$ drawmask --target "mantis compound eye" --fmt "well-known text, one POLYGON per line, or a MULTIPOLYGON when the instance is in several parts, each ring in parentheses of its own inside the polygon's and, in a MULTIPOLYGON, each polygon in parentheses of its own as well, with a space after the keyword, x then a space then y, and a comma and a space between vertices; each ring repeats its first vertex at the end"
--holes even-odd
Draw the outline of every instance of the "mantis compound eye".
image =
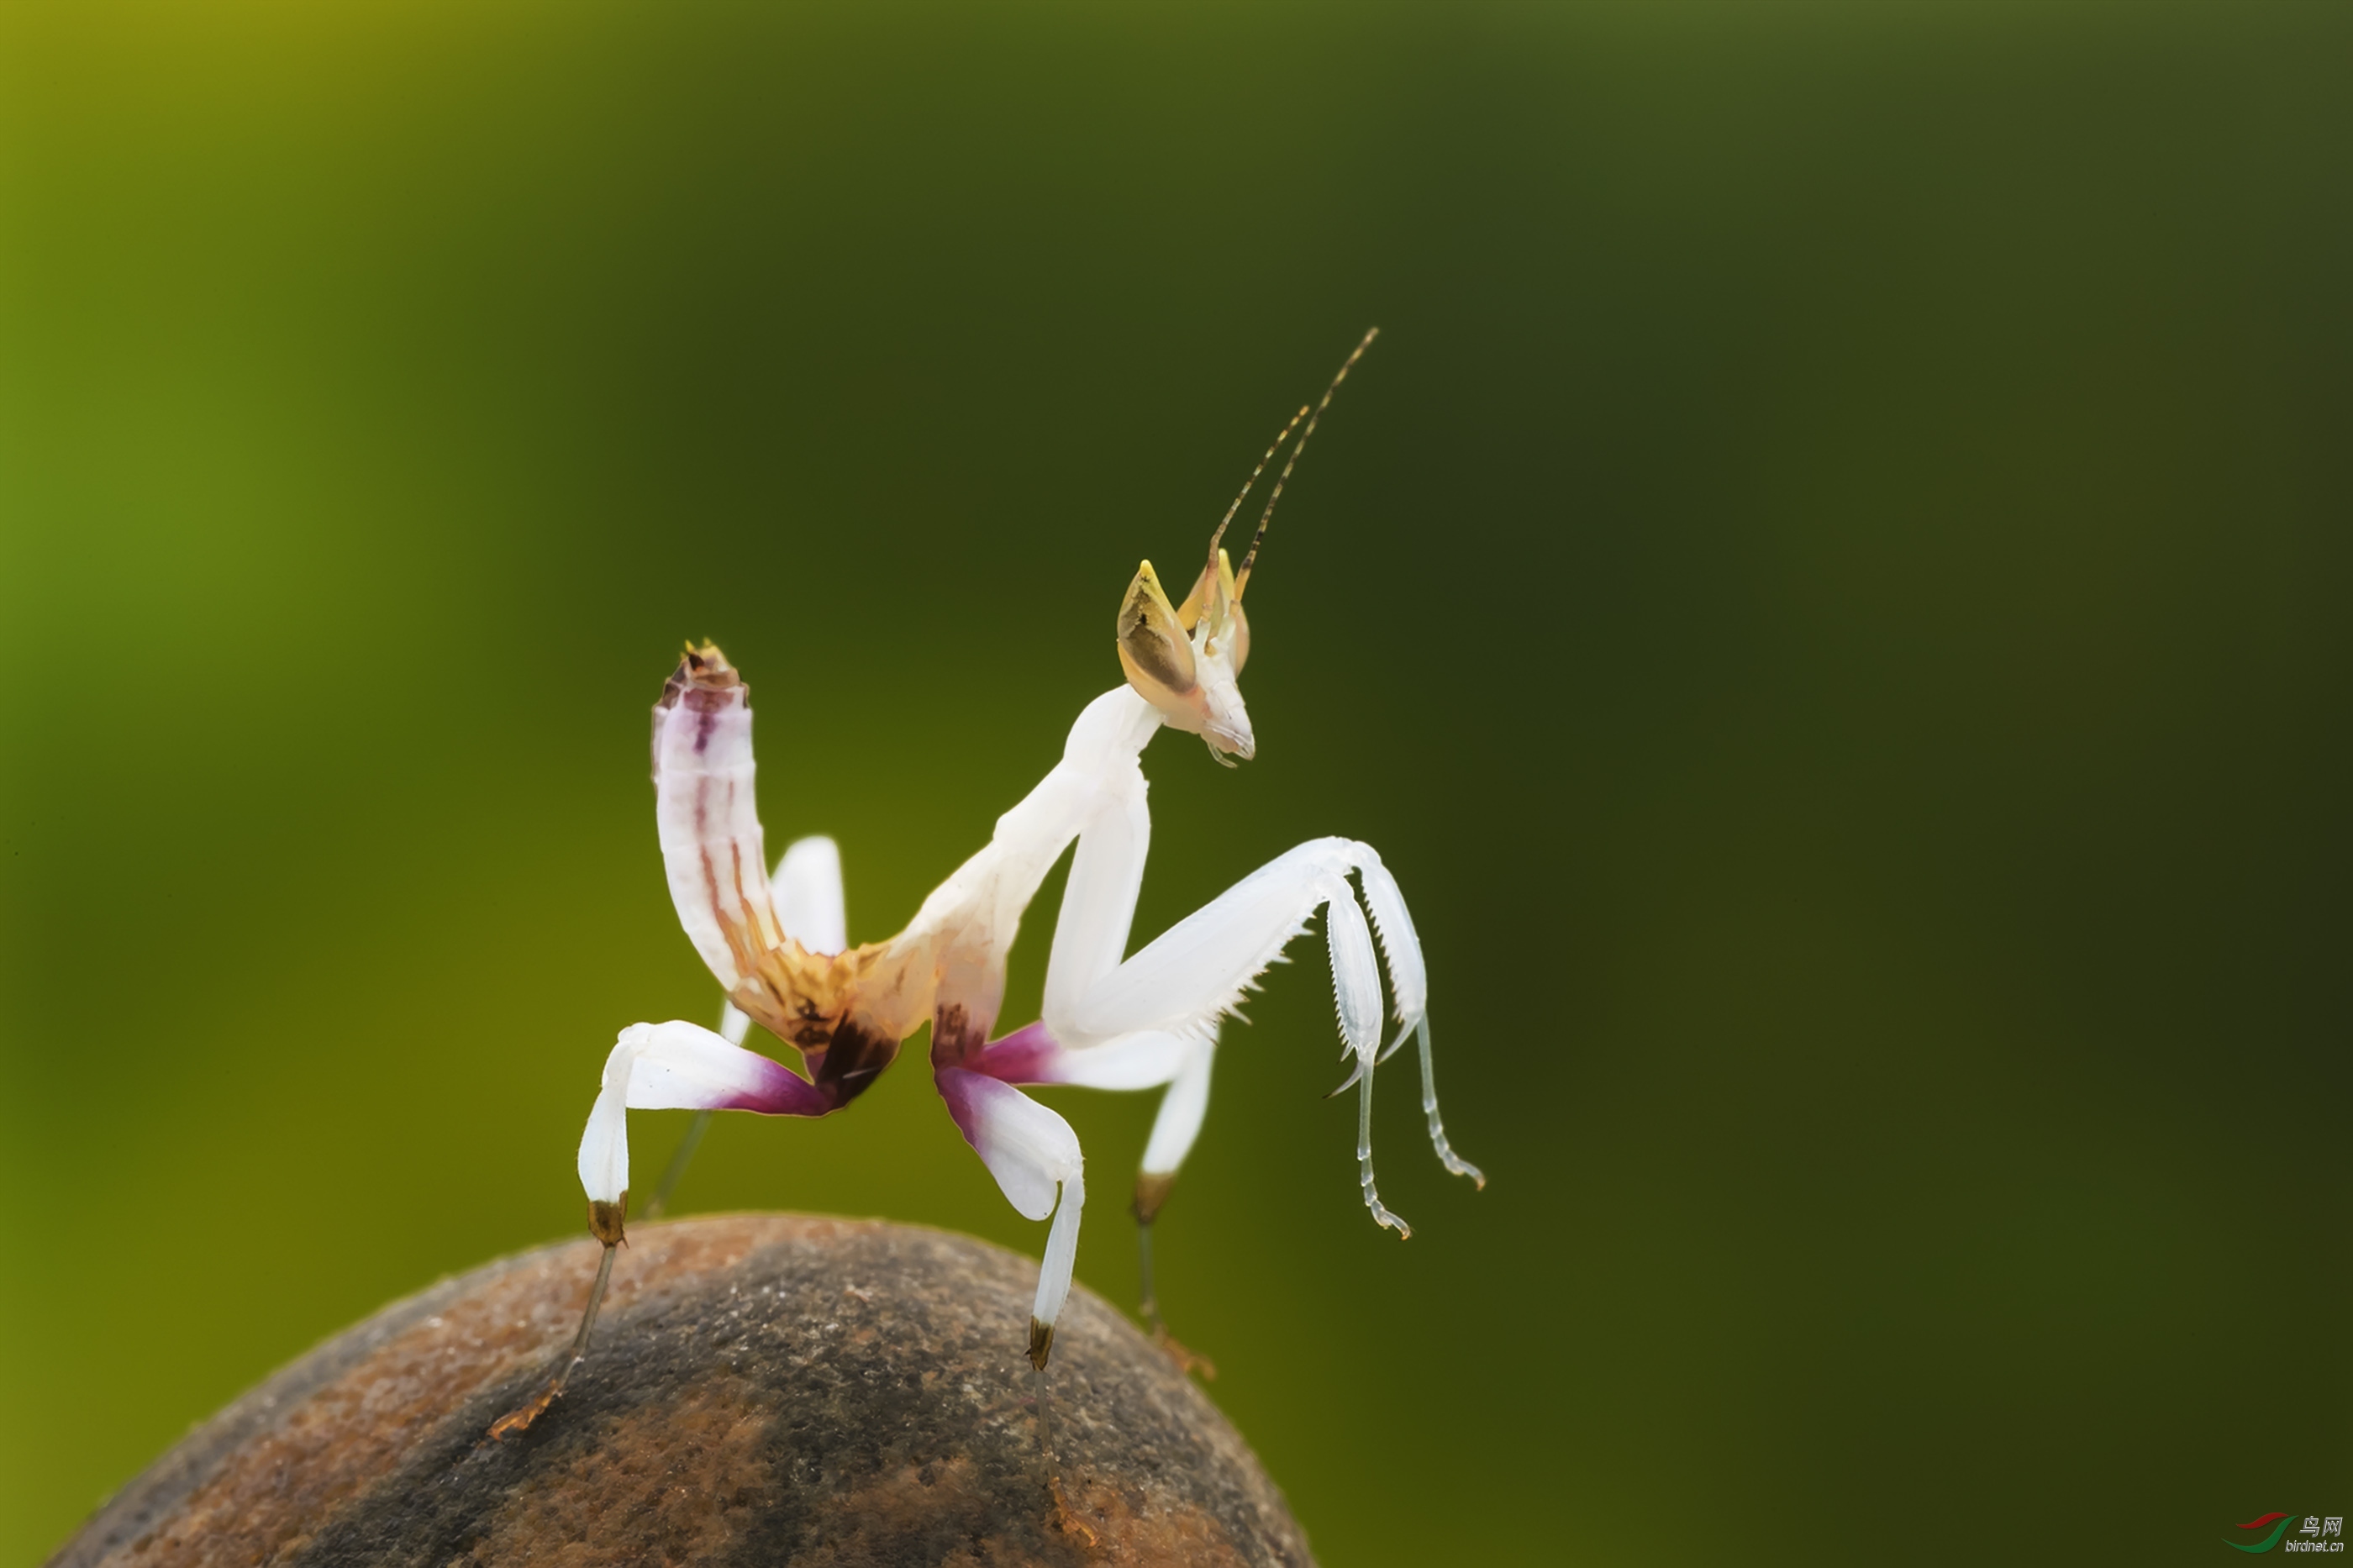
POLYGON ((1198 728, 1184 721, 1198 710, 1198 692, 1194 652, 1185 629, 1167 599, 1150 561, 1143 562, 1124 599, 1116 627, 1117 647, 1122 666, 1132 687, 1178 727, 1198 728))
POLYGON ((1219 548, 1204 569, 1184 604, 1176 610, 1178 624, 1192 633, 1206 616, 1208 626, 1205 647, 1224 653, 1230 664, 1232 676, 1239 677, 1248 658, 1250 627, 1240 600, 1231 564, 1226 552, 1219 548))

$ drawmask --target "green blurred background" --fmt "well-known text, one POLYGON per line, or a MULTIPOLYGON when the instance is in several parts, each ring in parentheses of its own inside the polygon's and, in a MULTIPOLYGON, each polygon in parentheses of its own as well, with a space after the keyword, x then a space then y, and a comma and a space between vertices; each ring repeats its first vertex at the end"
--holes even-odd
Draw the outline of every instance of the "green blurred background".
MULTIPOLYGON (((1318 943, 1229 1037, 1208 1126, 1161 1227, 1166 1306, 1328 1563, 2214 1561, 2226 1526, 2269 1510, 2353 1514, 2348 732, 2353 649, 2353 11, 2316 4, 1332 5, 500 4, 12 5, 0 18, 0 1559, 30 1563, 191 1424, 318 1339, 439 1275, 582 1226, 572 1149, 615 1030, 717 1005, 665 901, 646 779, 647 712, 681 637, 715 637, 754 684, 771 842, 822 829, 843 844, 853 938, 890 932, 1051 761, 1077 709, 1116 679, 1111 619, 1137 557, 1187 562, 1251 458, 1369 322, 1386 330, 1301 468, 1251 593, 1258 762, 1227 773, 1181 736, 1147 752, 1157 825, 1140 935, 1306 836, 1362 837, 1398 871, 1428 947, 1450 1129, 1494 1179, 1477 1195, 1428 1157, 1409 1073, 1387 1074, 1376 1142, 1404 1247, 1360 1209, 1318 943)), ((681 1203, 882 1214, 1039 1248, 955 1133, 915 1059, 827 1123, 723 1120, 681 1203)), ((1123 1193, 1153 1101, 1060 1092, 1101 1172, 1080 1277, 1122 1304, 1136 1286, 1123 1193)), ((1032 1016, 1055 879, 1022 951, 1008 1021, 1032 1016)), ((638 1159, 659 1161, 683 1119, 645 1116, 638 1159)))

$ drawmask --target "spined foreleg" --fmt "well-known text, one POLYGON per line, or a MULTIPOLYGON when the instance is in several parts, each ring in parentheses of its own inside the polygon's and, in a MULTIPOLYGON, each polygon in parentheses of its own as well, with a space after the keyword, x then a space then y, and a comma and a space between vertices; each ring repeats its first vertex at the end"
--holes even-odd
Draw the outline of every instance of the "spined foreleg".
MULTIPOLYGON (((1102 946, 1065 942, 1058 930, 1056 959, 1094 960, 1094 973, 1049 971, 1045 1027, 1082 1055, 1088 1043, 1146 1030, 1197 1036, 1236 1005, 1292 938, 1303 931, 1318 909, 1324 909, 1343 1051, 1356 1060, 1345 1087, 1360 1088, 1359 1136, 1360 1185, 1376 1221, 1405 1234, 1404 1223, 1380 1203, 1373 1177, 1369 1142, 1371 1087, 1381 1048, 1379 975, 1373 938, 1348 877, 1359 876, 1386 952, 1399 1035, 1390 1048, 1426 1025, 1427 986, 1420 948, 1400 893, 1375 850, 1356 841, 1331 837, 1302 845, 1254 872, 1124 962, 1105 965, 1102 946)), ((1075 862, 1067 904, 1099 905, 1100 890, 1080 885, 1082 867, 1075 862)), ((1433 1137, 1451 1170, 1476 1174, 1444 1146, 1433 1110, 1433 1137)), ((1126 881, 1130 868, 1104 864, 1099 875, 1126 881)), ((1434 1089, 1425 1081, 1425 1105, 1435 1108, 1434 1089)))

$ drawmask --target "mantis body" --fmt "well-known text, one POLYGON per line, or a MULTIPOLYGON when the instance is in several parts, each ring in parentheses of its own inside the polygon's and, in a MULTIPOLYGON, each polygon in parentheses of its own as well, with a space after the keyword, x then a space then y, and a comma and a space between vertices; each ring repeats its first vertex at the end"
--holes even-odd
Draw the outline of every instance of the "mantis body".
POLYGON ((1373 338, 1366 334, 1314 411, 1294 416, 1250 481, 1307 417, 1238 574, 1219 545, 1236 500, 1186 601, 1172 605, 1147 560, 1132 582, 1117 618, 1117 651, 1127 679, 1082 711, 1053 769, 997 823, 992 839, 928 897, 905 930, 881 943, 846 945, 839 857, 828 839, 795 843, 770 875, 755 803, 749 687, 713 645, 689 649, 654 710, 653 758, 660 844, 676 912, 730 1003, 721 1032, 683 1021, 630 1026, 609 1053, 577 1162, 604 1259, 572 1358, 539 1399, 494 1426, 494 1436, 521 1428, 546 1408, 584 1352, 626 1218, 630 1181, 626 1110, 678 1108, 818 1117, 847 1106, 894 1060, 902 1042, 928 1022, 934 1080, 952 1117, 1018 1213, 1051 1223, 1029 1326, 1029 1356, 1042 1373, 1071 1284, 1086 1187, 1081 1143, 1064 1118, 1021 1091, 1024 1085, 1068 1084, 1122 1090, 1166 1089, 1136 1181, 1134 1211, 1145 1236, 1203 1122, 1221 1019, 1323 909, 1341 1033, 1359 1091, 1358 1179, 1373 1218, 1404 1237, 1409 1227, 1378 1199, 1369 1146, 1374 1069, 1409 1037, 1419 1041, 1428 1131, 1448 1170, 1484 1181, 1448 1146, 1433 1089, 1423 955, 1398 886, 1370 846, 1337 837, 1308 841, 1263 866, 1130 956, 1125 955, 1151 834, 1140 752, 1164 726, 1200 734, 1220 763, 1251 757, 1255 743, 1237 681, 1250 648, 1241 600, 1274 502, 1331 395, 1373 338), (1026 905, 1075 839, 1037 1022, 994 1038, 1008 952, 1026 905), (802 1052, 807 1077, 741 1046, 745 1021, 756 1022, 802 1052), (1377 935, 1398 1031, 1384 1049, 1377 935))

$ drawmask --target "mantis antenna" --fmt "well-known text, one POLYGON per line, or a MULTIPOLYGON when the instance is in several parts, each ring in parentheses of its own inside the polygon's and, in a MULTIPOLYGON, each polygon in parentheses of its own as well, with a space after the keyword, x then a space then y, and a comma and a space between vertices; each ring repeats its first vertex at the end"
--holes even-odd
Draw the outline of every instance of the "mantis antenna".
MULTIPOLYGON (((1314 408, 1297 444, 1293 448, 1273 486, 1246 555, 1235 577, 1234 600, 1240 601, 1257 554, 1282 489, 1322 416, 1348 373, 1377 336, 1378 327, 1370 328, 1343 363, 1314 408)), ((1211 560, 1215 562, 1215 543, 1213 540, 1211 560)))
POLYGON ((1248 479, 1222 518, 1208 544, 1208 569, 1214 575, 1219 545, 1224 532, 1275 453, 1288 441, 1293 432, 1310 413, 1309 405, 1303 405, 1253 468, 1248 479))

